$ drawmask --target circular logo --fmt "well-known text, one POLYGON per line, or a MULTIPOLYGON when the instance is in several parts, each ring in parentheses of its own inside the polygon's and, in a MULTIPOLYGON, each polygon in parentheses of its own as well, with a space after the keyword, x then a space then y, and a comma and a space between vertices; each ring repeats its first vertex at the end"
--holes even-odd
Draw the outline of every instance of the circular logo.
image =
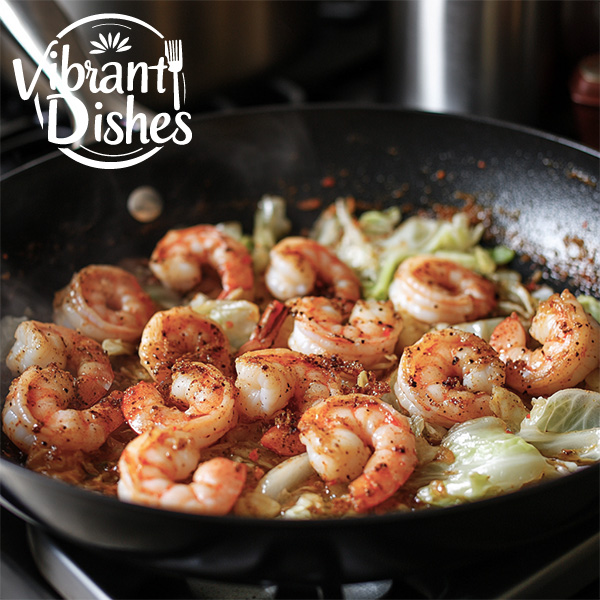
POLYGON ((167 40, 157 29, 137 18, 126 15, 110 13, 94 15, 80 19, 59 32, 38 61, 39 65, 32 82, 27 83, 19 60, 14 61, 15 74, 20 95, 24 100, 29 98, 43 69, 48 77, 52 92, 45 98, 46 117, 42 109, 39 91, 35 94, 34 101, 42 127, 46 127, 49 141, 56 144, 65 155, 87 166, 104 169, 118 169, 138 164, 160 151, 166 143, 187 144, 191 140, 190 113, 181 110, 185 103, 184 54, 182 40, 167 40), (151 93, 162 95, 169 110, 158 113, 146 108, 145 101, 151 93), (61 124, 61 117, 69 114, 71 127, 67 134, 61 124))

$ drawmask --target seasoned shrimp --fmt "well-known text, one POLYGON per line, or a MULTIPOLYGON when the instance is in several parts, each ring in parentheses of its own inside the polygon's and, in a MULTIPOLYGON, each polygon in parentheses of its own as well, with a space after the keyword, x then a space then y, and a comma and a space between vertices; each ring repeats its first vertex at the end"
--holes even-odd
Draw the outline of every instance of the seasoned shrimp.
POLYGON ((57 324, 72 328, 85 335, 99 342, 109 338, 134 343, 140 339, 143 328, 156 309, 154 303, 150 297, 142 288, 134 275, 120 268, 106 265, 91 265, 74 274, 69 284, 55 295, 54 304, 54 320, 57 324))
POLYGON ((361 296, 360 281, 351 268, 344 263, 329 249, 313 240, 302 237, 288 237, 277 244, 270 250, 270 261, 265 274, 265 282, 268 289, 275 298, 283 300, 314 294, 356 300, 361 296))
POLYGON ((115 392, 103 398, 90 407, 82 410, 77 397, 74 379, 69 373, 52 364, 46 367, 32 366, 12 382, 2 413, 3 429, 11 441, 25 453, 29 453, 34 443, 51 445, 64 450, 82 450, 88 452, 94 451, 104 444, 111 432, 121 425, 124 419, 121 410, 121 392, 115 392))
POLYGON ((389 297, 397 310, 406 312, 418 320, 431 324, 440 323, 455 324, 466 321, 474 320, 487 315, 493 310, 497 303, 494 284, 482 276, 452 261, 428 255, 420 255, 409 258, 402 262, 395 274, 389 289, 389 297))
POLYGON ((329 483, 345 482, 350 481, 349 492, 354 509, 360 513, 376 506, 390 497, 405 483, 417 465, 416 442, 407 418, 375 397, 361 394, 350 394, 331 397, 307 410, 302 416, 298 425, 301 439, 306 446, 310 462, 322 479, 329 483))
POLYGON ((173 429, 153 428, 134 439, 126 446, 118 462, 120 477, 117 488, 118 498, 124 501, 178 511, 218 516, 229 513, 242 491, 246 477, 246 465, 220 457, 198 464, 201 457, 201 450, 193 436, 186 432, 173 429), (193 472, 191 482, 187 482, 193 472))
POLYGON ((587 315, 581 305, 570 291, 566 290, 559 294, 555 294, 540 304, 534 317, 529 332, 542 346, 531 350, 527 346, 527 332, 514 313, 501 322, 494 330, 490 342, 498 352, 502 360, 506 362, 506 377, 507 385, 516 391, 533 395, 550 395, 558 390, 571 387, 579 383, 593 371, 598 368, 600 362, 599 337, 600 327, 593 317, 587 315))
POLYGON ((178 359, 183 357, 214 365, 227 375, 233 375, 233 359, 229 349, 229 342, 226 335, 214 321, 202 316, 189 307, 180 306, 155 313, 145 326, 139 347, 139 356, 142 364, 157 382, 168 382, 171 375, 171 368, 178 359))
POLYGON ((99 343, 68 328, 58 325, 31 320, 22 322, 17 328, 15 334, 15 342, 6 360, 7 366, 14 375, 20 374, 32 366, 46 367, 52 364, 76 377, 76 392, 78 404, 84 407, 90 406, 106 395, 114 379, 114 374, 108 357, 99 343))
POLYGON ((172 381, 168 393, 160 391, 155 384, 143 381, 126 389, 123 399, 123 413, 131 428, 140 434, 156 426, 164 428, 175 428, 191 433, 199 447, 207 447, 220 438, 237 424, 236 402, 237 392, 235 385, 214 366, 187 360, 180 360, 173 367, 172 381))
POLYGON ((402 407, 412 414, 422 415, 429 422, 446 427, 475 418, 493 415, 489 403, 494 386, 503 386, 505 381, 505 367, 494 349, 481 338, 474 334, 452 329, 445 329, 426 334, 415 344, 404 349, 400 362, 394 390, 402 407))
POLYGON ((304 297, 292 302, 291 308, 294 319, 293 331, 288 340, 289 349, 308 354, 335 355, 346 361, 358 361, 367 369, 384 368, 389 365, 402 327, 402 320, 395 312, 391 302, 381 302, 374 300, 357 300, 329 299, 322 297, 304 297))
POLYGON ((241 413, 251 420, 271 418, 293 400, 300 413, 308 406, 329 396, 343 393, 344 389, 355 384, 358 371, 339 361, 323 359, 317 356, 309 356, 286 349, 264 349, 245 353, 237 358, 235 362, 237 374, 236 385, 239 390, 239 408, 241 413))
POLYGON ((254 284, 254 276, 251 256, 243 244, 211 225, 199 225, 187 228, 169 231, 158 243, 151 256, 149 266, 156 277, 166 286, 178 292, 188 292, 202 282, 203 274, 202 266, 208 266, 215 270, 221 279, 222 290, 218 297, 222 299, 252 299, 254 284))

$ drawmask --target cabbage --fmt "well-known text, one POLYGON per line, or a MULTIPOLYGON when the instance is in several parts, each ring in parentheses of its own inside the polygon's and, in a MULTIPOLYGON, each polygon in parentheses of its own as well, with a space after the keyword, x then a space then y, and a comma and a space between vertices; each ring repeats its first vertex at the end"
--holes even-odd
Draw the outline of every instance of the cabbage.
POLYGON ((227 337, 231 346, 235 350, 239 349, 250 337, 260 318, 260 311, 257 305, 247 300, 213 300, 204 295, 199 293, 190 302, 190 307, 196 312, 210 319, 219 325, 227 337))
POLYGON ((282 197, 264 195, 258 203, 254 218, 254 225, 252 237, 252 247, 254 267, 256 271, 260 273, 264 271, 268 265, 270 249, 283 237, 288 234, 291 229, 291 223, 286 215, 286 202, 282 197))
POLYGON ((600 322, 600 301, 591 296, 587 295, 581 295, 577 297, 577 299, 587 313, 591 315, 595 320, 600 322))
POLYGON ((578 389, 565 389, 555 393, 548 398, 533 398, 531 413, 522 421, 519 435, 525 440, 536 447, 545 456, 573 461, 580 464, 600 461, 600 393, 594 391, 578 389))
POLYGON ((484 230, 483 224, 471 225, 469 218, 465 213, 456 213, 450 221, 414 216, 400 222, 402 216, 399 207, 393 207, 380 211, 371 210, 363 213, 358 219, 353 216, 353 200, 339 198, 330 208, 323 212, 311 232, 311 237, 321 244, 331 247, 338 256, 356 272, 362 284, 366 297, 381 300, 387 299, 389 286, 399 264, 412 255, 428 253, 445 257, 483 274, 495 272, 497 262, 495 258, 503 265, 509 258, 507 248, 488 251, 478 245, 484 230))
POLYGON ((419 501, 436 506, 448 506, 487 498, 519 489, 525 485, 539 480, 546 475, 554 475, 554 470, 536 448, 517 435, 508 432, 504 421, 496 417, 484 417, 453 426, 442 442, 441 447, 454 456, 454 462, 448 463, 435 461, 423 467, 417 475, 420 481, 430 473, 432 481, 418 490, 416 496, 419 501))

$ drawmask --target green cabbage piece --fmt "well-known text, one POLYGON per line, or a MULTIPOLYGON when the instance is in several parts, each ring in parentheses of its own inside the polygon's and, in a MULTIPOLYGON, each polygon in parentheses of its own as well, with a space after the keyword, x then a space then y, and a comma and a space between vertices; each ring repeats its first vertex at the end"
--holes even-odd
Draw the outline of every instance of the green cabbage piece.
POLYGON ((266 269, 269 259, 269 252, 273 246, 291 230, 291 223, 286 214, 286 203, 283 197, 264 195, 258 203, 254 218, 254 223, 251 244, 254 267, 256 272, 261 273, 266 269))
POLYGON ((534 446, 545 456, 572 461, 582 464, 591 463, 600 461, 600 392, 575 388, 561 390, 546 398, 541 397, 533 399, 530 414, 522 421, 519 436, 534 446))
POLYGON ((587 313, 591 315, 595 320, 600 322, 600 301, 593 297, 588 295, 581 295, 577 297, 577 299, 587 313))
POLYGON ((431 472, 431 481, 419 489, 416 495, 418 500, 430 505, 442 507, 484 499, 517 490, 548 475, 554 474, 554 470, 545 457, 533 446, 517 435, 508 432, 504 420, 494 417, 484 417, 453 426, 440 445, 454 456, 454 461, 450 463, 439 463, 435 461, 424 466, 418 475, 420 481, 431 472))

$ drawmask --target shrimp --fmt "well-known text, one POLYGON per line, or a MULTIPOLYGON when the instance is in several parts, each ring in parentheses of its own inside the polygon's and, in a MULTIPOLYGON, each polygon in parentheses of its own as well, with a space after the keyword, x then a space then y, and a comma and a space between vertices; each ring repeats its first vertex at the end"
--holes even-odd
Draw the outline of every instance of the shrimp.
POLYGON ((600 364, 599 337, 600 327, 593 317, 587 315, 581 305, 570 291, 565 290, 560 294, 554 294, 546 300, 541 302, 532 321, 529 334, 542 345, 534 349, 527 349, 527 333, 515 313, 503 320, 493 331, 490 342, 506 365, 506 377, 507 385, 518 392, 534 395, 550 395, 556 391, 576 385, 588 376, 600 364))
POLYGON ((53 364, 75 376, 77 403, 82 407, 89 407, 105 396, 114 379, 114 373, 109 359, 99 343, 68 328, 58 325, 31 320, 20 323, 15 332, 15 342, 6 360, 7 366, 14 375, 21 374, 32 366, 46 367, 53 364))
POLYGON ((416 344, 404 349, 399 365, 398 375, 393 388, 401 406, 411 414, 421 415, 426 421, 446 427, 472 419, 493 414, 489 404, 494 386, 503 386, 505 382, 505 367, 494 349, 481 338, 474 334, 452 329, 446 329, 425 334, 416 344))
POLYGON ((156 426, 163 428, 174 428, 189 432, 196 440, 199 447, 207 447, 219 439, 237 424, 236 400, 237 390, 233 383, 214 366, 187 360, 180 360, 173 367, 173 375, 168 393, 162 393, 156 384, 143 381, 125 390, 122 406, 123 413, 131 428, 138 433, 142 433, 156 426))
POLYGON ((120 478, 117 487, 119 500, 184 512, 220 516, 230 512, 242 491, 246 477, 246 466, 223 457, 214 458, 199 465, 201 450, 193 436, 186 432, 173 429, 153 428, 134 439, 124 449, 118 463, 120 478), (191 482, 186 482, 193 473, 191 482))
POLYGON ((233 375, 233 361, 227 336, 215 322, 199 314, 189 307, 181 306, 155 313, 144 328, 138 351, 141 363, 156 382, 168 382, 171 375, 171 368, 176 360, 183 357, 214 365, 227 375, 233 375))
POLYGON ((236 359, 235 364, 237 373, 236 386, 239 391, 238 406, 241 413, 250 420, 265 419, 271 418, 293 400, 297 409, 302 412, 309 406, 333 394, 340 394, 355 383, 360 368, 352 367, 334 359, 327 360, 317 356, 309 356, 287 349, 265 349, 245 353, 236 359))
POLYGON ((54 300, 54 320, 57 324, 69 327, 99 342, 109 338, 134 343, 139 340, 144 326, 156 309, 154 303, 150 297, 142 288, 134 275, 120 268, 106 265, 91 265, 74 274, 68 286, 56 293, 54 300))
POLYGON ((408 479, 417 465, 416 443, 408 419, 391 407, 375 397, 361 394, 333 396, 307 410, 301 418, 298 425, 301 439, 306 446, 311 465, 327 483, 349 482, 350 499, 356 512, 367 511, 391 497, 408 479))
POLYGON ((488 314, 493 310, 497 302, 494 284, 482 276, 452 261, 428 255, 420 255, 409 258, 402 262, 395 274, 389 289, 389 297, 397 311, 405 311, 416 319, 431 324, 443 322, 451 325, 466 321, 475 320, 488 314))
POLYGON ((335 355, 346 361, 358 361, 367 369, 385 368, 390 362, 389 356, 392 356, 402 327, 402 320, 395 312, 391 302, 381 302, 374 300, 359 300, 329 299, 322 297, 305 297, 292 302, 291 309, 294 316, 293 332, 287 341, 290 349, 307 354, 335 355))
POLYGON ((242 243, 223 233, 213 225, 199 225, 183 229, 171 230, 158 242, 150 258, 149 266, 156 277, 166 286, 178 292, 184 293, 194 289, 203 279, 203 266, 210 267, 216 271, 221 279, 222 290, 219 295, 218 299, 245 299, 252 300, 254 284, 254 276, 251 255, 242 243))
POLYGON ((265 282, 268 289, 274 297, 280 300, 286 300, 311 294, 331 296, 354 300, 360 299, 361 291, 360 281, 351 268, 344 263, 329 249, 313 240, 302 237, 288 237, 276 244, 270 251, 270 261, 265 274, 265 282))
POLYGON ((17 447, 26 453, 30 452, 34 444, 52 445, 63 450, 82 450, 89 453, 101 447, 112 432, 124 422, 121 410, 121 392, 115 392, 101 399, 89 408, 81 409, 78 401, 73 377, 67 372, 52 364, 46 367, 32 366, 12 382, 2 413, 3 427, 6 434, 17 447))

